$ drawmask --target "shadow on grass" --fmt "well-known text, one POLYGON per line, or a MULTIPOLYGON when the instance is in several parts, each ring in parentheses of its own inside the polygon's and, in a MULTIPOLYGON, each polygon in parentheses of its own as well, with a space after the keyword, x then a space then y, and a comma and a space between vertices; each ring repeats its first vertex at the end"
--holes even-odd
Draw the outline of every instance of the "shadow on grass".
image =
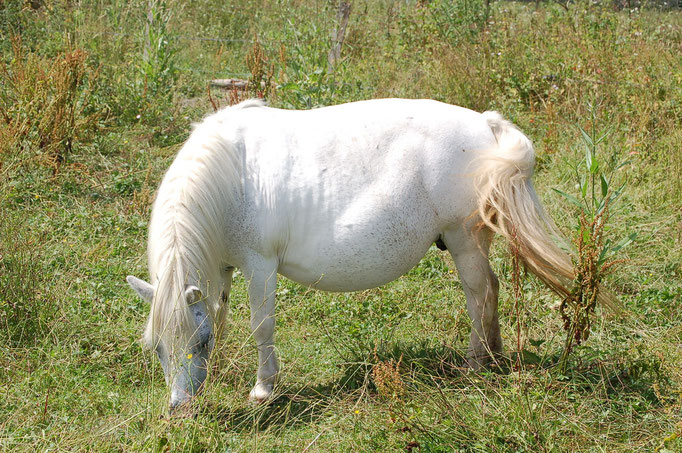
MULTIPOLYGON (((473 373, 467 369, 463 352, 443 345, 393 343, 374 349, 366 348, 363 356, 354 353, 339 365, 338 377, 318 385, 287 385, 286 381, 280 382, 275 391, 275 398, 264 404, 254 405, 242 404, 237 407, 222 405, 209 405, 200 410, 201 415, 214 420, 226 429, 239 433, 259 431, 271 431, 278 432, 283 429, 316 423, 331 416, 337 417, 345 412, 338 407, 347 406, 349 416, 355 403, 363 398, 376 396, 378 392, 372 377, 373 367, 380 363, 390 363, 399 368, 401 376, 406 377, 408 395, 412 390, 440 392, 443 387, 452 390, 469 388, 473 385, 479 387, 512 385, 509 377, 516 375, 518 362, 514 353, 498 358, 490 367, 480 373, 473 373)), ((571 370, 571 376, 563 376, 555 373, 560 351, 538 364, 534 356, 521 356, 521 362, 526 372, 547 375, 559 385, 587 395, 606 387, 608 394, 616 394, 621 397, 625 394, 637 395, 655 405, 661 404, 653 389, 662 379, 655 364, 638 361, 634 362, 582 357, 582 362, 571 370)))
POLYGON ((420 384, 436 387, 438 381, 448 381, 448 386, 467 385, 465 359, 461 352, 445 346, 435 347, 424 344, 406 344, 396 343, 375 349, 366 348, 363 356, 355 353, 347 354, 344 362, 338 365, 340 370, 336 378, 318 385, 287 386, 286 382, 280 382, 275 390, 275 398, 267 403, 258 405, 243 405, 237 408, 218 405, 207 406, 200 412, 203 416, 214 419, 229 430, 240 432, 258 430, 278 429, 316 422, 328 416, 333 405, 344 405, 352 406, 357 400, 376 393, 376 389, 372 380, 372 369, 377 363, 384 362, 400 363, 400 373, 416 378, 420 384))

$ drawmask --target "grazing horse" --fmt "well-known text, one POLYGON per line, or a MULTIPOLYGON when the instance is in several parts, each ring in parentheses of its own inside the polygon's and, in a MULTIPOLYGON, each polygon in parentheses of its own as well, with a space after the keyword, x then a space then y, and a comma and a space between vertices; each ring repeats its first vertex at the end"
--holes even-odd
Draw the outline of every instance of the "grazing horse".
POLYGON ((152 306, 142 341, 157 352, 171 391, 170 410, 190 401, 207 377, 207 362, 226 313, 233 271, 239 267, 247 281, 251 315, 250 323, 258 353, 257 379, 249 398, 262 402, 271 395, 279 367, 274 341, 276 284, 278 273, 305 286, 327 291, 356 291, 380 286, 400 277, 415 266, 434 242, 450 252, 462 281, 472 325, 467 362, 471 368, 478 368, 503 349, 498 320, 498 280, 488 264, 488 249, 494 232, 514 242, 525 265, 556 292, 566 296, 573 274, 570 256, 553 242, 558 231, 542 209, 531 182, 535 155, 529 139, 496 112, 480 113, 435 101, 382 99, 296 112, 266 107, 260 100, 249 100, 217 112, 198 124, 165 175, 157 194, 149 226, 148 261, 151 284, 129 275, 128 284, 152 306))

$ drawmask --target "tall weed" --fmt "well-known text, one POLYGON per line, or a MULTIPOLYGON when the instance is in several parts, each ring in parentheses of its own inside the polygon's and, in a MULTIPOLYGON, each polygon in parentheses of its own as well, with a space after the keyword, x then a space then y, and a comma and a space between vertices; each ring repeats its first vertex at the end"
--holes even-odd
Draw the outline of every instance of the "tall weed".
POLYGON ((20 37, 12 37, 13 58, 7 63, 0 65, 0 158, 4 159, 10 156, 37 160, 41 164, 52 167, 54 174, 68 158, 75 143, 89 132, 94 124, 97 115, 85 113, 89 107, 91 86, 97 78, 97 71, 88 66, 86 53, 79 49, 68 50, 51 59, 45 58, 33 53, 26 53, 20 37))
POLYGON ((149 0, 144 34, 143 53, 139 69, 144 85, 144 94, 152 98, 165 98, 171 96, 173 92, 172 88, 177 76, 176 55, 176 49, 173 37, 168 28, 169 23, 172 17, 172 13, 165 0, 149 0))
POLYGON ((329 71, 328 54, 332 46, 330 18, 337 16, 333 8, 325 8, 313 15, 313 20, 301 23, 295 23, 289 20, 284 29, 282 35, 278 37, 283 43, 284 47, 279 48, 280 60, 282 67, 280 74, 280 85, 278 90, 279 102, 287 108, 306 109, 338 103, 344 99, 345 85, 337 82, 336 78, 342 78, 346 63, 344 57, 335 62, 333 78, 329 71))
POLYGON ((271 98, 275 93, 273 85, 274 65, 268 61, 265 51, 256 36, 253 46, 246 56, 246 63, 251 75, 249 79, 247 87, 249 92, 252 97, 267 99, 271 98))
POLYGON ((448 42, 455 45, 462 41, 473 41, 486 26, 490 15, 490 8, 489 1, 479 0, 436 0, 428 4, 432 19, 437 26, 440 36, 448 42))
POLYGON ((566 371, 568 357, 574 345, 578 345, 589 337, 591 324, 591 316, 595 309, 602 287, 602 282, 618 261, 615 257, 620 250, 635 240, 636 232, 619 240, 613 239, 609 233, 609 221, 615 205, 625 189, 625 182, 614 188, 617 172, 627 165, 629 161, 618 161, 618 152, 613 152, 609 159, 597 153, 599 146, 605 143, 610 131, 599 133, 597 129, 596 108, 591 103, 588 107, 591 115, 589 132, 578 126, 584 145, 584 157, 576 163, 574 169, 579 193, 576 197, 561 190, 553 189, 578 209, 573 242, 577 251, 574 261, 575 279, 572 293, 561 302, 560 311, 567 332, 564 350, 560 363, 562 373, 566 371))

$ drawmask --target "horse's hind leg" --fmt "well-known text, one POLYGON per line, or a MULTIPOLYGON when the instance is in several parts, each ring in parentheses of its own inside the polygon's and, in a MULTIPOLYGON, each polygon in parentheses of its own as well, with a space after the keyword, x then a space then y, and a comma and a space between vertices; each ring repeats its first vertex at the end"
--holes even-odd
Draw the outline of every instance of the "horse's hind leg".
POLYGON ((490 267, 488 259, 488 251, 492 234, 487 230, 482 230, 474 233, 464 228, 444 233, 444 241, 456 265, 463 287, 466 296, 468 313, 472 321, 472 328, 467 358, 468 366, 476 370, 488 364, 492 357, 503 350, 497 311, 499 286, 497 277, 490 267))
POLYGON ((278 358, 275 351, 274 338, 275 316, 275 298, 277 279, 277 265, 264 260, 243 271, 247 280, 251 314, 251 330, 258 349, 258 367, 256 384, 250 394, 250 400, 258 402, 265 401, 271 395, 279 368, 278 358))

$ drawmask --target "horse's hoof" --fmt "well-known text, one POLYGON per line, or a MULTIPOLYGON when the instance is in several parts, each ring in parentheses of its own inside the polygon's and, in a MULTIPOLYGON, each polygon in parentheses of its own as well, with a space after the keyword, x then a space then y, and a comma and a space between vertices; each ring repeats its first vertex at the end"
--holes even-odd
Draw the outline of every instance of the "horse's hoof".
POLYGON ((492 360, 491 356, 486 354, 487 355, 473 356, 469 356, 466 361, 466 365, 469 370, 476 372, 485 370, 488 367, 492 360))
POLYGON ((273 389, 273 385, 269 384, 257 383, 251 391, 249 396, 249 400, 251 403, 258 404, 264 403, 272 397, 273 389))

